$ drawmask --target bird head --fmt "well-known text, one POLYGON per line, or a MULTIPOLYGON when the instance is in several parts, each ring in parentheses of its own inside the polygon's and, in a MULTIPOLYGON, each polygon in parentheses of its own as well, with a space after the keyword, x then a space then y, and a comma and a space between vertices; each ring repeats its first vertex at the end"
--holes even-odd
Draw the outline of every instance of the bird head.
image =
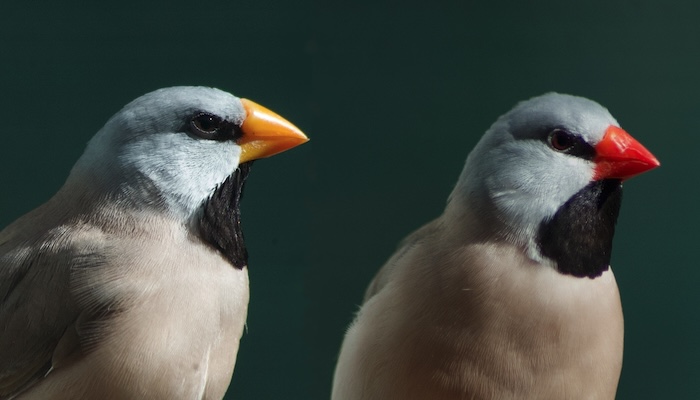
MULTIPOLYGON (((541 240, 543 226, 567 209, 568 218, 579 218, 584 226, 591 223, 589 213, 602 212, 610 194, 619 192, 623 180, 658 166, 659 162, 650 152, 623 130, 607 110, 596 102, 584 98, 554 93, 549 93, 517 104, 513 109, 499 118, 484 135, 469 156, 450 202, 452 207, 462 208, 469 207, 484 219, 483 224, 490 227, 491 232, 528 248, 528 253, 535 259, 541 259, 544 252, 541 240), (590 201, 595 203, 595 211, 566 208, 576 197, 597 190, 590 201), (599 190, 604 183, 609 190, 599 190)), ((613 227, 617 216, 616 210, 606 210, 613 227)), ((612 227, 609 236, 610 244, 612 240, 612 227)))
POLYGON ((69 179, 89 180, 90 184, 100 186, 100 190, 108 193, 127 192, 134 198, 144 197, 144 201, 154 201, 154 196, 170 211, 184 217, 191 215, 227 177, 231 176, 241 163, 273 155, 308 141, 307 137, 296 127, 275 113, 249 100, 239 98, 218 89, 203 87, 172 87, 157 90, 137 98, 112 117, 89 143, 86 150, 74 168, 69 179))

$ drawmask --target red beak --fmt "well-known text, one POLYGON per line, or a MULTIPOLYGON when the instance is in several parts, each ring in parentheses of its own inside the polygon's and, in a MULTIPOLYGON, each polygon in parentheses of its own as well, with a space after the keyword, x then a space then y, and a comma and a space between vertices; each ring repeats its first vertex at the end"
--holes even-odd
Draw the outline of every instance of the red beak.
POLYGON ((660 165, 659 161, 642 145, 620 127, 610 125, 608 128, 602 140, 595 146, 596 154, 594 161, 596 163, 594 180, 606 179, 617 179, 624 180, 657 167, 660 165))

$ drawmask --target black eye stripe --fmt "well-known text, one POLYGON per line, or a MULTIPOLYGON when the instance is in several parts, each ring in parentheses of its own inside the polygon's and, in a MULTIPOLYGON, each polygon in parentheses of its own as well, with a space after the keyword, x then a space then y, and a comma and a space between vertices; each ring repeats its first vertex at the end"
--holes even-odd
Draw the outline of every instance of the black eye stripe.
POLYGON ((562 152, 567 152, 571 150, 576 144, 576 138, 571 134, 563 130, 559 129, 554 129, 548 136, 548 143, 554 150, 562 152))
POLYGON ((585 141, 580 135, 572 133, 563 128, 556 128, 552 129, 548 129, 544 140, 547 145, 555 151, 560 152, 588 160, 593 160, 596 155, 595 148, 585 141))
POLYGON ((222 122, 221 118, 211 114, 207 114, 203 113, 195 117, 192 121, 196 129, 205 132, 212 133, 218 130, 221 126, 222 122))
POLYGON ((205 112, 199 112, 192 116, 189 121, 187 130, 193 135, 202 139, 219 141, 236 140, 242 136, 242 132, 239 126, 216 115, 205 112))

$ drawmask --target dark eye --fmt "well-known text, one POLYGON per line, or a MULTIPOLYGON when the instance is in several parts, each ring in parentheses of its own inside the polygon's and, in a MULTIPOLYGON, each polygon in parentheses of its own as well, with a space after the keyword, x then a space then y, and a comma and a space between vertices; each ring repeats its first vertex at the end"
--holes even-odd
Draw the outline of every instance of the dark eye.
POLYGON ((194 128, 192 132, 204 138, 210 139, 214 137, 222 126, 222 119, 218 116, 206 113, 201 113, 193 118, 191 121, 192 128, 194 128))
POLYGON ((550 147, 557 151, 562 152, 566 152, 572 149, 576 144, 576 137, 572 134, 564 130, 560 129, 554 129, 548 136, 548 143, 550 147))

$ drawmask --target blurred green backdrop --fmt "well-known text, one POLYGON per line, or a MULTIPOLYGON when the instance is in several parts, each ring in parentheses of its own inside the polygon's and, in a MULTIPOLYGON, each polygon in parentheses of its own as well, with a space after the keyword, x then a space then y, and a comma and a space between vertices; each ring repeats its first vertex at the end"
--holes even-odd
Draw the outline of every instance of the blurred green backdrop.
POLYGON ((87 141, 125 102, 156 88, 175 85, 210 85, 253 99, 287 117, 308 134, 313 141, 294 150, 256 164, 244 199, 243 222, 249 248, 252 295, 248 322, 228 399, 328 399, 336 355, 344 332, 371 278, 403 236, 439 214, 471 147, 494 120, 520 100, 553 90, 590 97, 608 107, 625 128, 661 160, 662 168, 628 182, 612 260, 621 291, 626 320, 625 360, 618 399, 700 399, 700 331, 697 257, 698 193, 691 160, 697 159, 700 98, 700 7, 694 2, 662 2, 639 0, 568 2, 410 1, 258 1, 200 2, 5 2, 1 8, 0 116, 3 123, 0 150, 0 227, 43 202, 59 188, 87 141))

